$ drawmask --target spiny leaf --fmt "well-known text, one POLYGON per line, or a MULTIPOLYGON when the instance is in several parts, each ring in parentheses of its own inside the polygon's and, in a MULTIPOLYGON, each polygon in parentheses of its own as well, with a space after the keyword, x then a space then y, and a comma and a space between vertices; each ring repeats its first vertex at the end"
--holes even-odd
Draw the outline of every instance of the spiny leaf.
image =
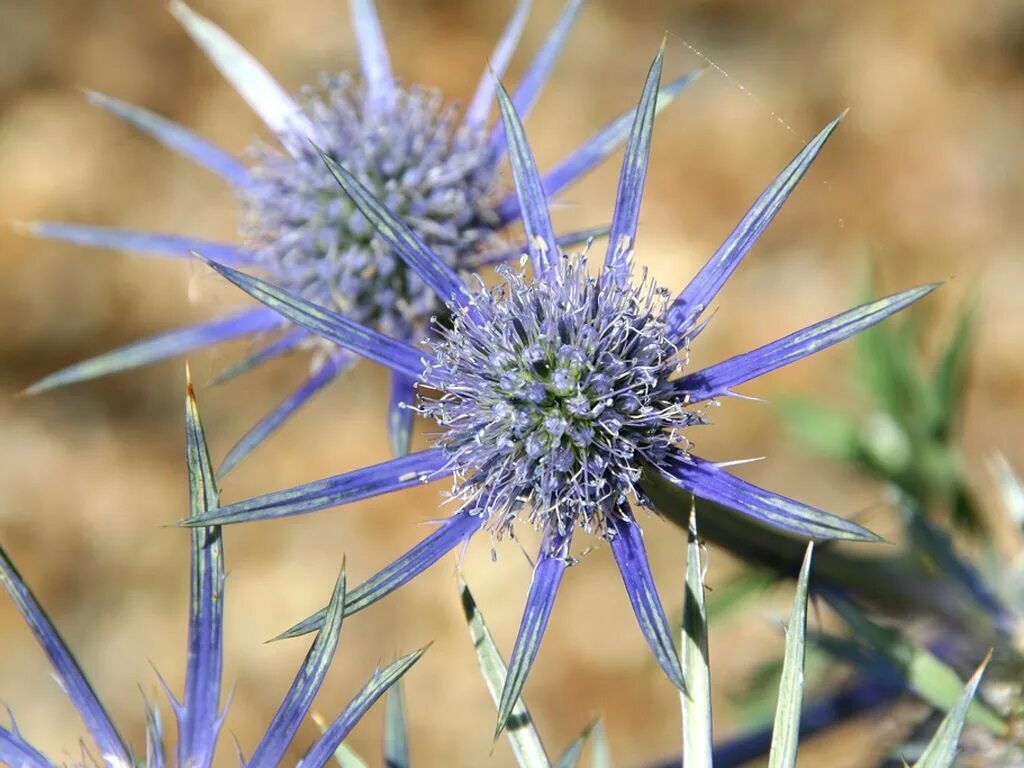
POLYGON ((612 768, 612 761, 610 747, 607 740, 606 731, 602 720, 598 720, 594 725, 591 732, 591 753, 590 768, 612 768))
POLYGON ((953 708, 948 713, 919 759, 913 768, 951 768, 955 759, 959 740, 970 707, 985 669, 991 657, 991 650, 963 689, 953 708))
POLYGON ((683 762, 688 768, 709 768, 712 764, 712 731, 710 677, 708 659, 707 625, 700 545, 697 534, 695 510, 691 510, 688 538, 682 645, 682 663, 688 691, 680 693, 682 708, 683 762))
MULTIPOLYGON (((870 620, 854 605, 834 595, 829 595, 829 602, 845 621, 856 638, 879 654, 903 673, 911 690, 934 707, 946 711, 954 707, 963 684, 956 672, 926 649, 914 645, 895 630, 879 626, 870 620)), ((968 709, 967 720, 1000 737, 1007 732, 1007 724, 992 710, 978 701, 968 709)))
POLYGON ((385 768, 409 768, 410 763, 408 739, 408 729, 406 720, 404 698, 402 686, 399 679, 388 692, 386 704, 384 743, 384 760, 385 768))
POLYGON ((961 400, 967 377, 971 342, 978 312, 979 303, 976 297, 969 301, 959 314, 956 325, 937 365, 933 379, 935 398, 936 415, 940 422, 937 426, 939 435, 943 437, 947 436, 955 425, 956 416, 961 413, 961 400))
MULTIPOLYGON (((507 673, 507 668, 471 592, 461 577, 458 582, 464 615, 468 626, 480 669, 490 694, 495 704, 499 704, 507 673)), ((519 768, 547 768, 549 760, 523 700, 519 698, 513 708, 505 729, 519 768)))
POLYGON ((804 681, 806 614, 809 575, 813 550, 813 541, 808 546, 799 577, 786 637, 786 649, 773 730, 769 764, 769 768, 794 768, 796 764, 804 681))
POLYGON ((584 746, 596 723, 589 724, 578 737, 571 743, 553 765, 553 768, 575 768, 582 754, 584 746))

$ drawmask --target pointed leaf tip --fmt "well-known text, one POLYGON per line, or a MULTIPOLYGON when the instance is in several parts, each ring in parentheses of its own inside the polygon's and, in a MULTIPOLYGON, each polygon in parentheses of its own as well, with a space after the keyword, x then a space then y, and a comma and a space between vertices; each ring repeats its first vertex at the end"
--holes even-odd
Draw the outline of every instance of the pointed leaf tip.
POLYGON ((545 276, 558 259, 558 247, 551 221, 547 198, 521 119, 511 98, 500 82, 496 86, 502 126, 508 150, 508 158, 531 259, 535 274, 545 276))
POLYGON ((805 658, 806 612, 810 571, 814 545, 809 541, 799 576, 786 637, 785 651, 770 751, 769 768, 795 768, 796 764, 803 695, 805 658))
POLYGON ((652 62, 631 125, 622 164, 603 271, 619 282, 627 280, 638 227, 640 209, 647 175, 663 65, 664 51, 662 47, 652 62))
POLYGON ((684 334, 691 331, 699 316, 705 312, 718 292, 767 228, 816 158, 842 119, 840 115, 823 128, 769 184, 716 252, 675 299, 669 311, 670 332, 684 334))
POLYGON ((673 640, 672 634, 650 568, 641 529, 627 510, 609 516, 608 527, 611 548, 639 627, 649 647, 662 670, 676 688, 683 692, 687 691, 685 677, 673 640))
POLYGON ((521 694, 530 669, 537 655, 564 572, 568 566, 567 555, 571 539, 569 535, 562 536, 556 532, 547 532, 544 537, 537 564, 534 570, 523 616, 510 659, 508 670, 498 706, 498 715, 494 738, 495 742, 510 722, 511 715, 521 694))
POLYGON ((710 768, 712 764, 712 721, 707 629, 707 615, 700 541, 697 532, 696 510, 695 505, 691 507, 688 527, 681 649, 682 663, 688 690, 680 694, 682 711, 683 761, 688 768, 710 768))
POLYGON ((971 704, 986 668, 992 657, 992 651, 990 650, 963 689, 954 706, 950 709, 919 759, 914 765, 914 768, 950 768, 955 762, 959 741, 971 704))
POLYGON ((289 746, 306 716, 311 705, 325 678, 338 646, 343 621, 346 586, 345 566, 343 561, 326 613, 324 622, 293 681, 290 688, 249 763, 250 768, 272 768, 281 764, 289 746))
MULTIPOLYGON (((482 613, 479 609, 470 589, 459 573, 457 580, 463 611, 482 676, 495 705, 499 705, 507 674, 505 663, 493 639, 482 613)), ((518 765, 522 768, 547 768, 549 761, 542 743, 523 700, 519 698, 512 710, 511 719, 516 725, 505 730, 518 765)))

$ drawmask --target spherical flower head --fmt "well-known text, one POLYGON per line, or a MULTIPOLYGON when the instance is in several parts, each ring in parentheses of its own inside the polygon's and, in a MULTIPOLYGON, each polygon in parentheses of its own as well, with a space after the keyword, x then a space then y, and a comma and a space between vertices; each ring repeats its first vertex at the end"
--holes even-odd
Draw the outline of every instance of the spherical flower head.
POLYGON ((482 292, 474 306, 477 319, 460 312, 451 328, 440 328, 432 345, 434 358, 423 378, 440 390, 440 397, 422 399, 421 410, 443 428, 438 442, 446 450, 456 477, 456 494, 471 502, 487 497, 483 509, 497 533, 507 531, 525 505, 532 524, 566 533, 577 527, 604 532, 607 514, 632 499, 648 503, 638 487, 643 463, 655 464, 685 441, 680 430, 700 420, 699 414, 685 406, 669 383, 684 362, 667 330, 666 313, 669 295, 646 276, 636 284, 599 278, 588 274, 585 254, 562 258, 545 279, 531 279, 515 268, 501 267, 502 284, 493 291, 482 292))
MULTIPOLYGON (((499 174, 484 130, 461 123, 455 105, 446 105, 439 90, 396 86, 390 109, 372 108, 363 86, 348 74, 324 77, 319 88, 306 88, 302 113, 317 127, 319 149, 346 167, 406 222, 449 266, 459 271, 469 268, 468 258, 496 245, 500 223, 493 209, 499 174)), ((243 236, 271 282, 396 338, 421 337, 428 329, 430 317, 445 309, 432 291, 402 262, 341 190, 312 142, 306 136, 296 135, 284 142, 288 151, 260 142, 250 149, 252 184, 241 190, 243 236)))

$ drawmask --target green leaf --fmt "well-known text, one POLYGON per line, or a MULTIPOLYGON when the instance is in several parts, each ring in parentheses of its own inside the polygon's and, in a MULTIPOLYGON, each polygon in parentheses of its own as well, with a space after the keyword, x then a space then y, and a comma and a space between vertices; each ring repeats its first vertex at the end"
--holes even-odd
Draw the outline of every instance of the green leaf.
POLYGON ((979 303, 976 296, 968 301, 960 313, 950 338, 936 366, 933 380, 934 398, 936 406, 936 417, 941 421, 936 426, 940 436, 946 437, 955 426, 954 421, 960 413, 962 397, 967 378, 971 342, 977 318, 979 303))
MULTIPOLYGON (((928 394, 928 387, 917 365, 919 336, 915 313, 907 314, 900 322, 891 320, 867 330, 858 335, 858 372, 861 385, 874 399, 879 406, 904 425, 915 415, 915 405, 920 405, 928 394)), ((865 295, 874 296, 873 279, 869 278, 865 287, 865 295)))
POLYGON ((591 734, 591 753, 590 768, 612 768, 612 761, 610 747, 607 740, 606 731, 602 720, 598 720, 594 725, 591 734))
MULTIPOLYGON (((335 719, 328 725, 315 718, 323 735, 305 754, 297 764, 298 768, 317 767, 323 766, 331 755, 340 763, 345 761, 354 768, 358 768, 362 764, 350 749, 340 749, 351 730, 382 695, 389 691, 414 666, 427 650, 428 646, 401 657, 382 669, 378 668, 370 679, 335 719)), ((402 750, 388 743, 396 729, 395 725, 387 723, 385 727, 385 757, 388 766, 397 764, 402 758, 402 750)), ((396 717, 393 712, 388 712, 385 719, 392 720, 396 717)), ((404 735, 404 728, 399 731, 404 735)))
MULTIPOLYGON (((955 706, 963 684, 956 672, 926 649, 914 645, 895 630, 876 625, 852 604, 838 597, 830 596, 829 602, 845 621, 856 638, 870 647, 902 672, 911 690, 931 705, 947 712, 955 706)), ((974 702, 967 712, 967 721, 984 728, 997 736, 1005 735, 1008 729, 1007 724, 992 710, 979 702, 974 702)))
POLYGON ((553 768, 574 768, 578 763, 587 739, 593 731, 596 725, 596 721, 588 725, 583 731, 566 749, 553 765, 553 768))
POLYGON ((682 710, 683 764, 689 768, 709 768, 712 764, 712 729, 710 679, 708 656, 707 623, 700 546, 697 534, 695 510, 691 510, 688 537, 682 640, 682 664, 688 691, 680 693, 682 710))
POLYGON ((368 764, 349 746, 343 742, 336 750, 334 756, 335 760, 341 768, 369 768, 368 764))
POLYGON ((991 657, 991 650, 964 687, 953 708, 949 710, 932 739, 914 766, 914 768, 950 768, 956 756, 959 739, 970 707, 985 669, 991 657))
POLYGON ((789 623, 786 633, 786 644, 782 674, 774 723, 769 761, 769 768, 795 768, 796 762, 804 683, 806 615, 809 576, 813 550, 813 542, 808 544, 798 581, 789 623))
POLYGON ((384 742, 384 763, 387 768, 409 768, 410 763, 403 689, 401 681, 397 680, 388 692, 386 703, 384 742))
MULTIPOLYGON (((334 760, 340 768, 369 768, 368 763, 359 756, 346 742, 342 742, 336 749, 334 755, 334 760)), ((330 725, 322 716, 316 713, 312 713, 311 716, 321 733, 324 733, 330 725)))
POLYGON ((1024 531, 1024 484, 1002 454, 996 454, 990 462, 990 470, 995 477, 1001 503, 1005 513, 1019 530, 1024 531))
POLYGON ((805 398, 789 397, 777 401, 776 408, 785 424, 795 437, 811 449, 835 460, 853 461, 858 455, 858 426, 856 421, 842 411, 805 398))
MULTIPOLYGON (((507 667, 491 635, 482 615, 466 583, 460 578, 458 583, 462 605, 480 669, 493 701, 498 705, 507 675, 507 667)), ((510 742, 518 765, 522 768, 549 768, 549 760, 523 700, 519 697, 506 724, 505 731, 510 742)))

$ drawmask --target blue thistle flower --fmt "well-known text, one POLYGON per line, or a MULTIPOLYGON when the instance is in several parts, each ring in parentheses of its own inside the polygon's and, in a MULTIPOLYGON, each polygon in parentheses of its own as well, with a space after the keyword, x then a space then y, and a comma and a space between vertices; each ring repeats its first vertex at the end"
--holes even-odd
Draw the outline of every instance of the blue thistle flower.
MULTIPOLYGON (((640 203, 645 182, 664 51, 653 62, 629 134, 611 226, 609 246, 599 276, 589 276, 584 255, 564 255, 553 233, 545 191, 513 100, 500 87, 497 91, 515 186, 523 216, 532 277, 509 268, 496 291, 469 286, 351 172, 325 154, 323 158, 355 205, 400 256, 449 306, 452 319, 423 351, 280 288, 212 260, 210 266, 268 307, 315 333, 421 383, 420 411, 438 421, 440 433, 429 450, 223 507, 200 521, 221 524, 294 516, 453 475, 460 506, 434 533, 346 596, 345 614, 358 611, 396 589, 483 528, 502 535, 520 518, 542 531, 542 542, 499 708, 499 730, 508 717, 535 656, 578 530, 592 531, 609 542, 640 627, 660 666, 677 687, 685 686, 667 620, 650 571, 640 527, 632 508, 651 505, 643 489, 646 476, 663 477, 695 496, 729 506, 763 524, 816 539, 878 540, 857 524, 740 480, 720 465, 691 454, 683 432, 705 422, 701 405, 732 394, 737 386, 848 338, 927 295, 935 286, 917 288, 866 304, 704 369, 684 373, 688 348, 703 326, 700 317, 798 183, 842 118, 827 125, 768 187, 717 252, 674 299, 645 277, 636 286, 630 282, 640 203)), ((291 636, 315 629, 323 618, 317 614, 284 634, 291 636)))
MULTIPOLYGON (((505 247, 500 232, 521 217, 517 196, 503 194, 498 165, 506 150, 503 132, 487 127, 496 80, 486 71, 464 112, 434 88, 401 85, 394 77, 373 0, 350 0, 349 6, 359 45, 361 78, 346 73, 323 77, 318 87, 306 88, 298 102, 288 95, 258 63, 220 28, 175 0, 170 11, 273 133, 276 143, 256 142, 244 164, 183 128, 145 110, 105 96, 90 94, 93 102, 230 182, 241 201, 241 246, 186 237, 46 222, 27 225, 32 234, 89 245, 190 257, 193 251, 261 274, 275 284, 391 337, 415 343, 430 331, 430 317, 446 313, 445 297, 439 297, 404 263, 337 185, 311 143, 346 167, 409 226, 447 267, 459 273, 516 256, 520 250, 505 247)), ((274 336, 285 324, 280 316, 259 308, 157 336, 56 372, 30 387, 29 392, 41 391, 143 365, 229 339, 272 335, 254 354, 219 377, 227 379, 297 347, 322 347, 306 329, 293 329, 274 336)), ((228 471, 307 401, 350 367, 356 356, 327 344, 311 377, 237 443, 219 471, 228 471)), ((610 123, 549 172, 543 181, 546 193, 553 196, 603 160, 626 139, 631 112, 610 123)), ((520 112, 529 112, 558 59, 583 0, 570 0, 528 69, 513 99, 520 112)), ((413 411, 400 407, 414 402, 414 376, 394 375, 389 422, 395 453, 406 453, 413 411)), ((525 25, 531 1, 520 0, 490 59, 491 70, 500 75, 509 63, 525 25)), ((667 86, 660 105, 665 106, 700 73, 690 73, 667 86)), ((583 242, 600 229, 565 235, 558 243, 583 242)))
MULTIPOLYGON (((211 765, 225 714, 220 707, 223 660, 223 623, 225 568, 220 527, 200 525, 191 529, 191 592, 184 696, 179 702, 164 685, 178 724, 177 762, 179 768, 206 768, 211 765)), ((146 761, 137 760, 93 690, 78 663, 2 548, 0 548, 0 580, 52 663, 58 681, 81 716, 99 752, 99 759, 109 768, 128 768, 139 765, 161 768, 167 764, 162 727, 158 711, 146 700, 147 738, 146 761)), ((338 645, 345 599, 345 575, 341 570, 323 624, 282 703, 246 765, 271 768, 281 764, 326 675, 338 645)), ((371 705, 410 669, 426 649, 418 650, 375 672, 371 679, 297 763, 307 768, 326 765, 343 739, 371 705)), ((217 509, 217 490, 195 399, 189 384, 186 415, 186 454, 189 471, 191 517, 197 520, 217 509)), ((0 762, 20 768, 51 768, 54 764, 24 738, 12 720, 11 728, 0 727, 0 762)), ((97 765, 95 758, 84 752, 80 766, 97 765)))

